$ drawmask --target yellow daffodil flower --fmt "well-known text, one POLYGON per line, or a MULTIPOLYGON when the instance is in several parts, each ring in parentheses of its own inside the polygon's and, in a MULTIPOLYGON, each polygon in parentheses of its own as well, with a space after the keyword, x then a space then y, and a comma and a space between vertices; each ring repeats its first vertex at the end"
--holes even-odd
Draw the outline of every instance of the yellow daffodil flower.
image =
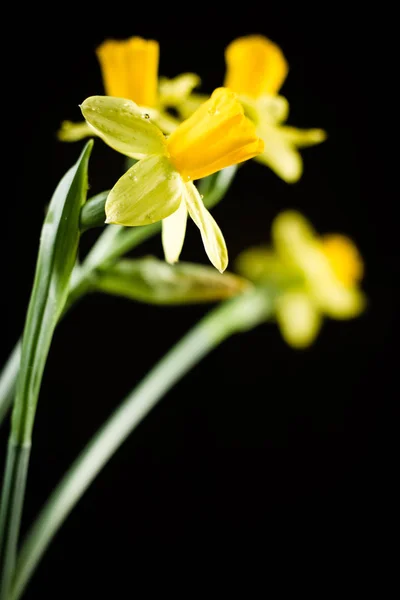
MULTIPOLYGON (((192 73, 184 73, 172 79, 162 78, 158 79, 159 51, 159 43, 154 40, 148 40, 138 37, 132 37, 126 40, 106 40, 97 48, 96 53, 100 66, 106 95, 130 99, 140 106, 165 133, 171 133, 178 125, 180 121, 168 113, 167 108, 177 108, 190 94, 194 88, 200 84, 200 78, 192 73)), ((79 123, 64 120, 58 133, 59 139, 63 141, 77 141, 94 133, 85 122, 79 123)))
POLYGON ((297 148, 313 145, 326 140, 326 133, 320 129, 302 130, 283 125, 287 118, 289 109, 288 101, 278 93, 288 73, 288 64, 280 48, 262 35, 251 35, 236 39, 227 47, 225 55, 227 68, 224 85, 238 94, 245 108, 245 112, 255 123, 258 135, 265 141, 264 152, 256 157, 256 160, 268 166, 286 182, 295 182, 301 177, 303 169, 302 158, 297 148))
MULTIPOLYGON (((266 37, 259 35, 250 35, 238 38, 229 44, 225 51, 226 71, 224 86, 236 92, 245 109, 245 113, 256 125, 258 136, 264 140, 264 152, 254 157, 257 161, 268 166, 285 181, 290 183, 298 181, 303 171, 303 163, 298 148, 314 145, 326 140, 326 133, 320 129, 303 130, 284 125, 289 113, 289 102, 278 93, 288 73, 288 64, 280 48, 266 37)), ((207 96, 193 92, 178 107, 181 115, 184 119, 205 100, 207 96)))
POLYGON ((365 308, 365 297, 358 285, 363 275, 363 261, 353 242, 347 237, 337 234, 318 236, 314 231, 310 223, 300 214, 294 211, 286 211, 277 216, 272 225, 272 233, 273 247, 249 249, 240 255, 237 265, 240 272, 254 281, 273 281, 278 290, 276 304, 276 318, 285 341, 292 346, 300 348, 311 345, 321 328, 323 315, 336 319, 348 319, 358 316, 365 308))
POLYGON ((166 260, 171 263, 178 261, 184 240, 188 213, 200 230, 206 252, 212 264, 221 272, 225 271, 228 261, 227 250, 223 236, 218 226, 204 205, 193 180, 207 176, 228 166, 248 160, 263 150, 263 143, 256 134, 255 127, 244 115, 243 108, 233 92, 219 87, 212 95, 190 118, 179 125, 167 139, 161 131, 135 103, 128 99, 103 96, 96 96, 86 99, 81 107, 82 113, 90 127, 111 147, 125 155, 139 160, 118 181, 109 194, 105 206, 107 222, 128 226, 146 225, 162 219, 162 241, 166 260))

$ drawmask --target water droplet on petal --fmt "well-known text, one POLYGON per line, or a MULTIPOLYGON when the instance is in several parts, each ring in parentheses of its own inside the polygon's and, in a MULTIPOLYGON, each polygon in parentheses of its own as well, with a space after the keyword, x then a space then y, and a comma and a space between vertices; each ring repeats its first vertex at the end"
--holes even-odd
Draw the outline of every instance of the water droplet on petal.
POLYGON ((146 113, 142 115, 142 118, 146 119, 150 119, 150 115, 147 113, 146 113))

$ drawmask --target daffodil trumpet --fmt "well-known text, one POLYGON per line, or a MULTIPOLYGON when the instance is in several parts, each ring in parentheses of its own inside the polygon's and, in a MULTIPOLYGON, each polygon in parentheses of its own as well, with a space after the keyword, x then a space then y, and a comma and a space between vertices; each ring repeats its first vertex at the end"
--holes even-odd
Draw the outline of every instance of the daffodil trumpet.
MULTIPOLYGON (((200 79, 195 73, 183 73, 171 79, 164 77, 158 77, 159 57, 159 43, 155 40, 149 40, 136 36, 123 40, 107 39, 96 49, 96 53, 100 68, 106 96, 125 98, 133 101, 161 128, 163 132, 169 134, 179 125, 180 120, 169 112, 169 109, 178 109, 179 105, 186 100, 194 88, 200 85, 200 79)), ((62 141, 73 142, 97 134, 87 122, 75 122, 64 119, 58 132, 58 138, 62 141)))

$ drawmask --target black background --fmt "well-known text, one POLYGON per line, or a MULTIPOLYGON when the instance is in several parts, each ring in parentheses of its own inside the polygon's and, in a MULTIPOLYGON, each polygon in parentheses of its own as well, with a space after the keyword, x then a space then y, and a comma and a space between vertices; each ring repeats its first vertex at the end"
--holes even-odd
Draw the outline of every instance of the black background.
MULTIPOLYGON (((160 40, 160 74, 172 77, 187 70, 200 73, 206 93, 223 83, 225 47, 235 36, 261 32, 281 45, 291 69, 281 92, 291 101, 290 125, 326 128, 330 138, 324 144, 303 151, 305 174, 298 184, 287 185, 266 168, 251 161, 240 173, 225 200, 212 211, 227 239, 231 262, 243 248, 268 240, 271 219, 282 209, 295 208, 303 212, 320 232, 341 232, 355 239, 367 266, 363 286, 369 298, 369 310, 358 320, 343 322, 326 321, 317 342, 307 351, 294 351, 284 344, 276 327, 268 324, 225 342, 168 393, 108 464, 61 529, 31 583, 25 598, 94 597, 110 587, 113 597, 150 594, 163 566, 170 566, 164 589, 170 592, 183 586, 187 558, 196 570, 192 585, 199 579, 208 580, 211 554, 222 558, 232 550, 239 560, 256 551, 269 578, 272 562, 289 569, 291 555, 323 559, 332 550, 337 576, 357 560, 362 548, 369 557, 380 554, 395 536, 397 498, 395 491, 398 443, 395 326, 398 249, 391 162, 396 106, 392 80, 390 14, 384 4, 361 14, 339 3, 327 7, 251 6, 234 7, 203 6, 137 7, 117 4, 103 12, 93 3, 91 19, 84 19, 78 7, 43 13, 38 8, 9 24, 18 38, 4 49, 5 113, 2 259, 3 319, 0 359, 5 360, 21 331, 31 287, 44 208, 60 178, 77 158, 83 143, 61 144, 54 135, 62 119, 80 120, 79 105, 87 96, 104 92, 94 50, 105 38, 137 35, 160 40)), ((136 304, 126 300, 98 295, 85 298, 58 327, 47 363, 37 415, 23 526, 24 532, 55 484, 92 434, 147 371, 209 309, 205 306, 166 308, 136 304)), ((109 188, 120 174, 123 159, 97 140, 90 163, 91 192, 109 188)), ((196 228, 191 223, 181 259, 207 262, 196 228)), ((136 250, 162 257, 159 238, 136 250)), ((98 231, 87 233, 82 240, 83 254, 97 237, 98 231)), ((9 424, 0 430, 2 457, 9 424)))

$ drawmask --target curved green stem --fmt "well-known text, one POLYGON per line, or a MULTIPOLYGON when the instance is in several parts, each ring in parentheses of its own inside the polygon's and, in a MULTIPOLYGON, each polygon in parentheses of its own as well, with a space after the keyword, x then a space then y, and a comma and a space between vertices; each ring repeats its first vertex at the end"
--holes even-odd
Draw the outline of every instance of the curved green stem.
POLYGON ((2 509, 0 513, 0 530, 2 534, 4 542, 0 548, 1 579, 0 584, 0 596, 1 600, 8 600, 12 582, 15 567, 16 553, 12 551, 11 544, 18 536, 26 485, 31 445, 30 444, 21 445, 10 439, 9 441, 5 471, 2 492, 2 509), (6 543, 10 540, 11 543, 6 543))
POLYGON ((23 592, 30 578, 46 549, 57 531, 70 512, 100 471, 128 436, 172 386, 206 355, 224 340, 234 333, 250 329, 268 318, 271 312, 272 300, 265 290, 253 289, 252 290, 221 304, 207 315, 167 353, 125 400, 92 439, 70 468, 50 497, 27 536, 18 559, 14 584, 10 600, 17 600, 23 592))
POLYGON ((42 226, 34 279, 25 322, 21 348, 21 354, 15 401, 13 409, 0 510, 0 600, 8 600, 13 578, 20 526, 28 469, 31 440, 42 377, 55 328, 66 303, 70 279, 76 259, 80 236, 79 221, 81 208, 86 200, 88 163, 94 141, 89 141, 85 146, 78 160, 62 177, 53 194, 42 226))
POLYGON ((0 383, 0 424, 4 419, 13 401, 13 397, 15 390, 16 379, 19 367, 21 355, 21 341, 18 341, 6 363, 1 374, 0 383))

